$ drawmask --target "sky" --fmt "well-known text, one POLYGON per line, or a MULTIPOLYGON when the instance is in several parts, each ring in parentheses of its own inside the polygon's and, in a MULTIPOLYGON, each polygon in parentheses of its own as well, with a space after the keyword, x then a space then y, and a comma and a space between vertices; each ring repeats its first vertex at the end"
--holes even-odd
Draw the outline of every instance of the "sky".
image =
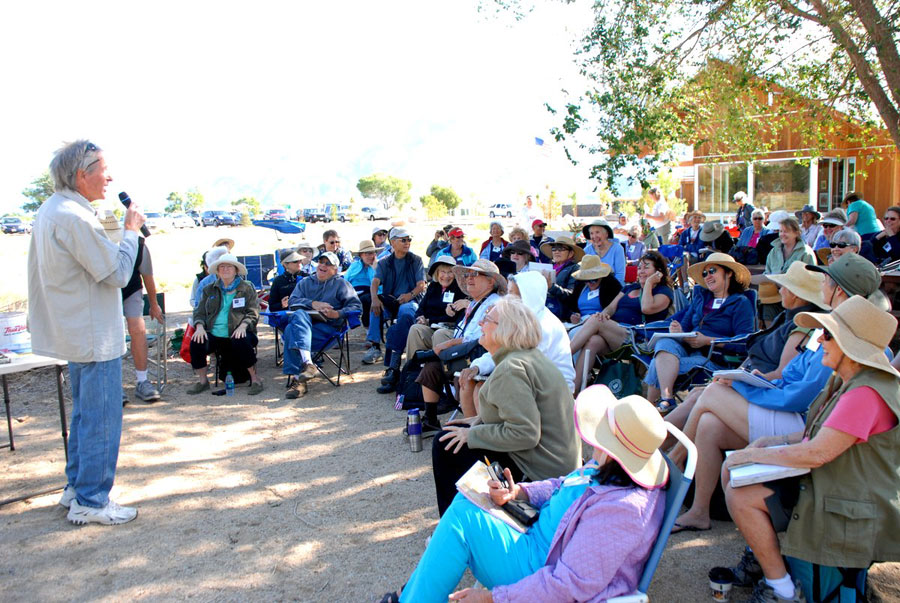
POLYGON ((543 103, 560 104, 561 88, 579 89, 571 45, 590 20, 589 2, 571 5, 549 0, 520 22, 477 11, 477 0, 292 2, 28 2, 9 5, 0 29, 0 50, 5 58, 0 70, 5 85, 0 180, 0 212, 12 211, 26 201, 20 192, 45 169, 61 142, 87 137, 103 149, 114 181, 109 187, 109 204, 122 189, 146 209, 161 209, 169 192, 199 188, 209 207, 219 207, 243 196, 256 196, 264 207, 306 207, 361 198, 355 186, 359 177, 381 172, 410 180, 415 199, 435 184, 452 187, 465 199, 477 198, 488 203, 517 201, 550 187, 562 195, 578 190, 580 204, 595 184, 587 179, 587 167, 571 167, 558 147, 542 153, 535 144, 535 136, 550 141, 549 128, 556 124, 543 103))

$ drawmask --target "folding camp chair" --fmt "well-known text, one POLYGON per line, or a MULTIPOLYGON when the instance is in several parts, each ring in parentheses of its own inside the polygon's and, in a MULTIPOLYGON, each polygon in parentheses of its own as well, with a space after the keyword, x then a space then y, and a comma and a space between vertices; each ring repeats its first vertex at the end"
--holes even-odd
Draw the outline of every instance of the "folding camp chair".
POLYGON ((361 325, 360 312, 351 312, 347 314, 340 330, 333 335, 317 350, 312 352, 312 360, 321 375, 327 379, 335 387, 340 386, 341 374, 350 375, 350 361, 349 334, 352 329, 361 325), (323 367, 327 359, 337 370, 336 374, 333 378, 327 374, 323 367), (338 349, 337 360, 332 356, 334 347, 338 349))
POLYGON ((666 492, 665 512, 659 532, 649 557, 644 567, 635 592, 631 594, 609 599, 610 603, 645 603, 649 601, 647 592, 666 545, 671 532, 693 478, 697 460, 697 450, 693 442, 677 428, 670 423, 665 423, 669 433, 681 443, 687 451, 687 459, 683 473, 667 456, 665 459, 669 468, 669 482, 666 492))
POLYGON ((247 273, 246 280, 253 284, 257 291, 267 289, 271 284, 268 275, 276 267, 275 256, 272 254, 260 254, 262 255, 244 256, 238 256, 238 261, 242 263, 247 269, 247 273))

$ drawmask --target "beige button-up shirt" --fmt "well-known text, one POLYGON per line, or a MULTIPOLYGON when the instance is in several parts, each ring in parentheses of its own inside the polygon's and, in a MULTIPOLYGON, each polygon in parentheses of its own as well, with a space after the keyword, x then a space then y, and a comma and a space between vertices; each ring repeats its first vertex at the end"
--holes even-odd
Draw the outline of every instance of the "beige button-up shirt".
POLYGON ((79 363, 109 361, 125 354, 125 342, 121 290, 131 277, 137 252, 137 232, 125 231, 122 242, 118 245, 110 241, 89 202, 77 192, 67 190, 53 194, 40 208, 35 219, 28 257, 29 326, 34 353, 79 363))

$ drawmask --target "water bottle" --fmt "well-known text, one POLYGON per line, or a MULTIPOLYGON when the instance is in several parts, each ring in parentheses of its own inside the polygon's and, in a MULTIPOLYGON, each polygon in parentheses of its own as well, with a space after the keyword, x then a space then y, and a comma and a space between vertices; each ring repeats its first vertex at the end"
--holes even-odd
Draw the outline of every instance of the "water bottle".
POLYGON ((422 450, 422 428, 421 421, 418 409, 412 409, 408 411, 407 422, 407 429, 410 448, 411 452, 418 452, 422 450))
POLYGON ((231 372, 228 372, 225 379, 225 384, 226 396, 233 396, 235 389, 235 384, 231 372))

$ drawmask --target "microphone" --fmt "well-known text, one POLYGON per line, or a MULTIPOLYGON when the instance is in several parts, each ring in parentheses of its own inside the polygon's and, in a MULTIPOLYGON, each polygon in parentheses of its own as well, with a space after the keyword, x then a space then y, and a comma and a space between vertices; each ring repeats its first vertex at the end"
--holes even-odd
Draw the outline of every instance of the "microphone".
MULTIPOLYGON (((123 191, 119 193, 119 199, 122 204, 127 208, 129 208, 132 202, 132 201, 127 193, 123 191)), ((145 238, 150 237, 151 233, 145 223, 144 225, 141 226, 141 233, 145 238)))

